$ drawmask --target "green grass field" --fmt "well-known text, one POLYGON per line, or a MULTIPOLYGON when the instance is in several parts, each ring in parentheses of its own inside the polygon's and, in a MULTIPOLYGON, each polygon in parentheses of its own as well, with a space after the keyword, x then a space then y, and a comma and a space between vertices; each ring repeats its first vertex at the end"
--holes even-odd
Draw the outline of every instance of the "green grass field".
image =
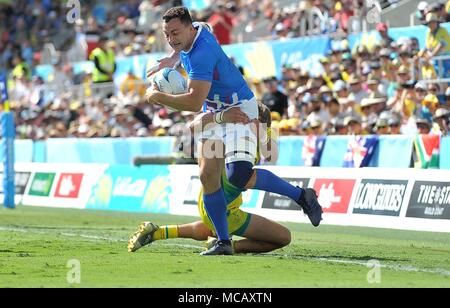
POLYGON ((157 242, 133 254, 127 253, 126 244, 129 236, 142 220, 151 220, 159 224, 191 222, 197 218, 165 215, 134 214, 119 212, 56 209, 29 207, 20 207, 15 210, 0 209, 0 287, 232 287, 236 288, 249 287, 450 287, 450 234, 418 232, 351 227, 322 226, 317 229, 305 224, 286 224, 293 233, 291 246, 272 253, 260 255, 243 255, 223 257, 202 257, 198 255, 202 248, 202 243, 189 240, 174 240, 157 242), (68 262, 71 258, 79 260, 81 267, 81 284, 71 284, 67 282, 68 262), (370 269, 365 262, 374 258, 380 262, 380 283, 369 284, 367 277, 370 269))

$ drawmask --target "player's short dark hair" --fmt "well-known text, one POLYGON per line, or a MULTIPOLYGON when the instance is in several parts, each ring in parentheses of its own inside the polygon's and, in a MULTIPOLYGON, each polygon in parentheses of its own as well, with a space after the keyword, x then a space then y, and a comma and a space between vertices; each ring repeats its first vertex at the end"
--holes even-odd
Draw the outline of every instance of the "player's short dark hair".
POLYGON ((179 18, 182 24, 192 24, 192 19, 188 9, 186 7, 180 6, 176 6, 178 7, 173 7, 168 10, 164 13, 163 18, 164 22, 168 23, 171 19, 179 18))
POLYGON ((262 124, 267 124, 267 127, 271 127, 271 114, 270 110, 267 106, 260 102, 258 102, 259 122, 262 124))

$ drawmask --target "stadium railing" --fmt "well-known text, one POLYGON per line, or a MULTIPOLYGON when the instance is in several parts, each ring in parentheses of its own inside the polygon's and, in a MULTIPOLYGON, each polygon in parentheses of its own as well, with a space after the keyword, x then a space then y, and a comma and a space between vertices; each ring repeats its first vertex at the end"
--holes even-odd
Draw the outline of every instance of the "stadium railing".
MULTIPOLYGON (((322 12, 318 8, 314 7, 307 11, 307 18, 301 19, 300 24, 300 36, 310 36, 324 34, 330 35, 331 37, 343 35, 337 31, 336 24, 333 23, 331 19, 322 14, 322 12), (315 27, 315 18, 319 18, 319 24, 315 27)), ((363 31, 367 31, 368 27, 366 19, 359 16, 351 16, 348 21, 348 33, 357 33, 363 31)))
MULTIPOLYGON (((422 80, 426 83, 450 83, 450 72, 446 70, 446 66, 443 62, 448 61, 450 62, 450 55, 441 55, 443 56, 438 56, 434 57, 431 59, 434 64, 435 68, 437 68, 437 79, 424 79, 422 80)), ((422 60, 419 64, 419 71, 421 71, 423 66, 424 66, 424 62, 422 60)))

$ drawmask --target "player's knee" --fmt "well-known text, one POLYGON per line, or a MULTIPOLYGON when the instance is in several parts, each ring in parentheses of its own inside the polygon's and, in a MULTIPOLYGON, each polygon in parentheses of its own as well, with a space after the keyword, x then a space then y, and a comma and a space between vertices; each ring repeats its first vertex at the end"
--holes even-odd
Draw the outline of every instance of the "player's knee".
POLYGON ((251 177, 253 172, 253 166, 250 162, 244 161, 236 161, 238 162, 228 163, 226 166, 227 178, 231 184, 238 188, 244 189, 251 177))
POLYGON ((283 235, 280 242, 281 247, 283 247, 288 246, 291 242, 291 232, 288 230, 286 230, 283 234, 283 235))
POLYGON ((280 231, 280 236, 277 242, 277 243, 280 249, 281 248, 287 246, 291 243, 291 232, 286 228, 285 227, 281 233, 280 231))

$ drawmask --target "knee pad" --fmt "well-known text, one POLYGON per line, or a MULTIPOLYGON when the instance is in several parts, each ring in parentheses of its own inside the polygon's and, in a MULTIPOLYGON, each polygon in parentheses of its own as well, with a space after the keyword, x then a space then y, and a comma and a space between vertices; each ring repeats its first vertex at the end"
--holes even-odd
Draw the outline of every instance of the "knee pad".
POLYGON ((247 161, 237 161, 230 163, 226 164, 227 177, 230 183, 236 187, 242 189, 244 189, 246 185, 250 179, 252 175, 253 169, 253 164, 247 161))

